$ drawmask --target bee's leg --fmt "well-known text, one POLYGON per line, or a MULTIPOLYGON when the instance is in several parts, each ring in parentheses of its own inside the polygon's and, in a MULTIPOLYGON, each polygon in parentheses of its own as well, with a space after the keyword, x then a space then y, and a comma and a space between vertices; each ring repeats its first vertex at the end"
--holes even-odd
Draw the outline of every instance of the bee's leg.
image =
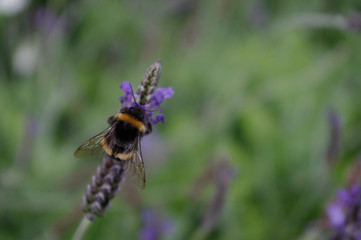
POLYGON ((146 130, 145 134, 148 134, 152 132, 152 126, 150 122, 148 122, 147 130, 146 130))
POLYGON ((111 125, 115 124, 113 123, 116 122, 116 118, 113 116, 112 116, 108 118, 108 123, 111 125))

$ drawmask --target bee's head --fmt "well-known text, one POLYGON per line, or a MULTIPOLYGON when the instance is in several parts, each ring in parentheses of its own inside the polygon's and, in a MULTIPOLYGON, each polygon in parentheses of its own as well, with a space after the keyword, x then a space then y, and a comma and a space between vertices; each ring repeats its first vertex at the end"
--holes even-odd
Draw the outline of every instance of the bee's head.
POLYGON ((128 114, 132 116, 142 122, 145 122, 147 119, 147 114, 145 110, 138 105, 135 106, 121 109, 121 112, 124 113, 128 114))
POLYGON ((124 107, 119 111, 122 113, 128 114, 136 119, 140 121, 147 126, 147 125, 151 124, 149 122, 148 112, 145 108, 138 104, 132 88, 130 84, 131 91, 133 98, 134 102, 132 103, 130 107, 124 107))

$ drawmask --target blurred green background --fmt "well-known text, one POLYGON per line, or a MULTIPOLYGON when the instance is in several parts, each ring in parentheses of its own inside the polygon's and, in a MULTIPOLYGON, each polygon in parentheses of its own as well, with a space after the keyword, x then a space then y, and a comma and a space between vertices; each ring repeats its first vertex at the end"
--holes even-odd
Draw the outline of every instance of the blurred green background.
POLYGON ((130 81, 135 87, 139 84, 147 68, 158 59, 164 63, 159 87, 173 86, 175 95, 163 103, 166 124, 155 124, 153 133, 143 139, 143 154, 147 176, 147 187, 143 192, 124 185, 104 217, 96 220, 86 233, 85 239, 295 239, 303 237, 312 224, 323 216, 325 207, 338 187, 343 186, 361 149, 361 26, 361 1, 321 0, 316 1, 258 0, 238 1, 162 0, 152 1, 88 0, 77 1, 55 0, 0 0, 0 239, 70 239, 82 217, 81 206, 82 196, 102 159, 74 159, 73 152, 84 141, 107 127, 107 118, 119 111, 121 104, 117 98, 123 94, 119 87, 122 81, 130 81), (146 228, 156 232, 153 238, 144 238, 140 232, 146 228), (143 216, 150 212, 153 225, 143 216))

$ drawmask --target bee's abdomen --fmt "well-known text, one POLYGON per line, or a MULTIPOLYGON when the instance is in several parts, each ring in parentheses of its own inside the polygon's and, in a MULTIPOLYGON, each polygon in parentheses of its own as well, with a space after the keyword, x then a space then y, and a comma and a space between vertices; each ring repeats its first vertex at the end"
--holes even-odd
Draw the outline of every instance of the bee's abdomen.
POLYGON ((139 130, 131 124, 123 121, 119 121, 118 123, 117 121, 114 131, 114 136, 116 140, 118 143, 129 144, 134 143, 135 139, 137 138, 139 134, 141 134, 139 130))
POLYGON ((134 156, 135 150, 135 143, 136 139, 140 133, 138 129, 131 124, 123 121, 118 121, 114 127, 114 131, 110 134, 105 136, 102 142, 103 144, 103 148, 107 155, 114 158, 121 160, 128 160, 134 156))

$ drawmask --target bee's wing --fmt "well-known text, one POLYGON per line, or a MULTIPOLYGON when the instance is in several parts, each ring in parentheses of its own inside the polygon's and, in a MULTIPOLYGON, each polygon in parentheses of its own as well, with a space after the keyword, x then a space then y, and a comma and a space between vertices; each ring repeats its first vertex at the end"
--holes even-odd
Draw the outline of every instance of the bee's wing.
POLYGON ((82 144, 79 148, 75 151, 74 156, 78 158, 83 158, 87 157, 96 156, 102 153, 102 140, 105 135, 109 132, 112 131, 112 127, 109 127, 103 131, 82 144))
POLYGON ((143 189, 145 188, 145 173, 144 164, 141 151, 140 138, 137 138, 136 142, 135 143, 135 152, 133 156, 130 161, 129 172, 131 176, 131 178, 136 184, 138 188, 143 189))

